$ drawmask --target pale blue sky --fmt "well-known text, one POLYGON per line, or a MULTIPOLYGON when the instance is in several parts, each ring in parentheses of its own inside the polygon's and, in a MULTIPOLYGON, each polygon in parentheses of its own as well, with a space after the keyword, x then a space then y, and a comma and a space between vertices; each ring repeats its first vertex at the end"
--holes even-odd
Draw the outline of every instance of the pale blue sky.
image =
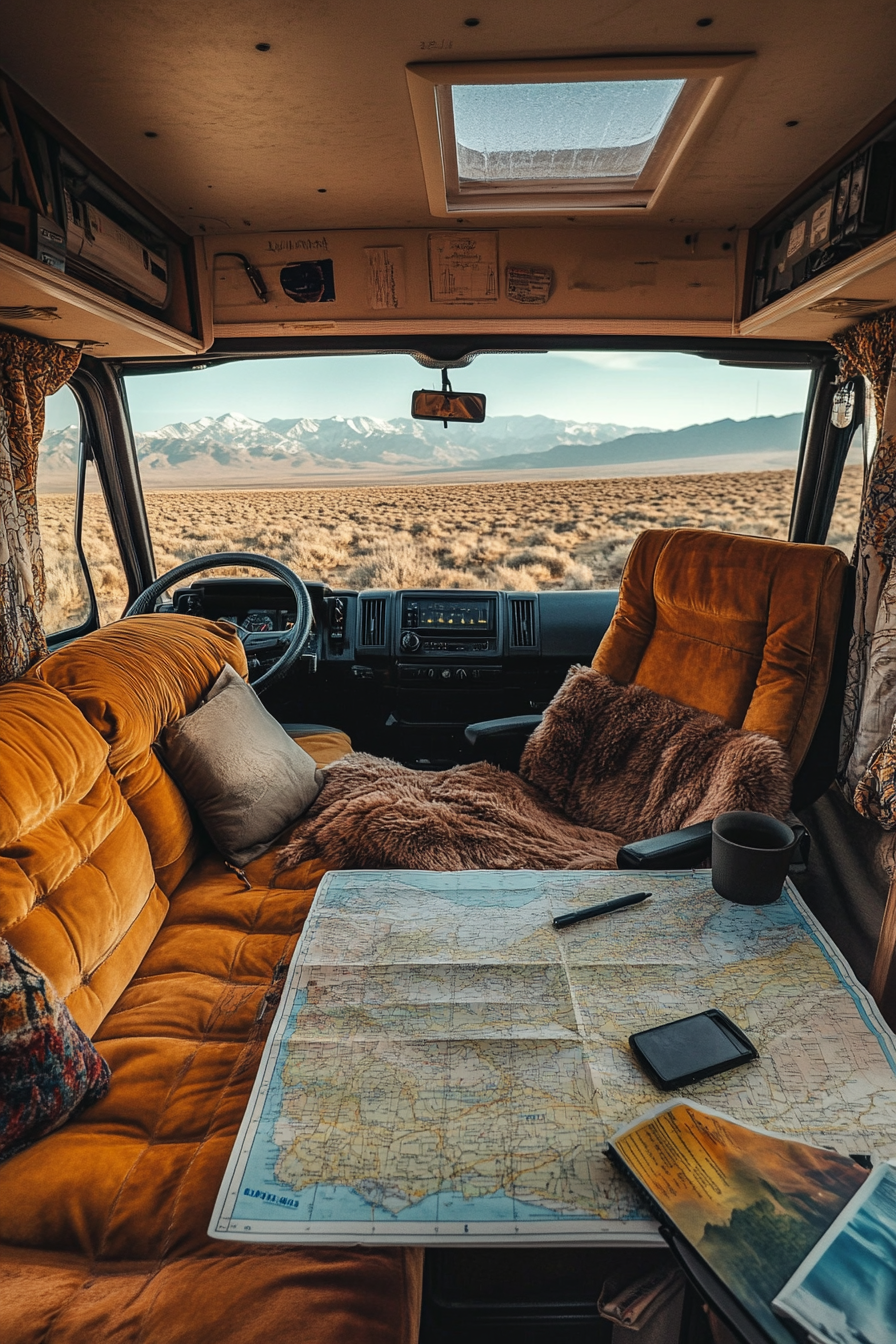
POLYGON ((656 137, 685 81, 681 79, 502 85, 455 85, 452 91, 456 141, 474 149, 487 152, 515 150, 554 150, 632 145, 656 137))
MULTIPOLYGON (((481 355, 467 368, 450 372, 457 389, 486 392, 489 415, 542 414, 556 419, 670 429, 728 418, 743 420, 758 414, 778 416, 805 409, 809 372, 724 368, 714 362, 687 355, 632 352, 583 352, 575 354, 481 355)), ((407 417, 413 389, 439 386, 440 373, 421 368, 409 355, 377 355, 259 360, 213 366, 205 370, 128 378, 127 389, 134 428, 141 432, 168 424, 236 412, 258 419, 365 415, 385 419, 407 417)), ((73 419, 71 394, 65 390, 48 401, 48 429, 70 424, 73 419)))

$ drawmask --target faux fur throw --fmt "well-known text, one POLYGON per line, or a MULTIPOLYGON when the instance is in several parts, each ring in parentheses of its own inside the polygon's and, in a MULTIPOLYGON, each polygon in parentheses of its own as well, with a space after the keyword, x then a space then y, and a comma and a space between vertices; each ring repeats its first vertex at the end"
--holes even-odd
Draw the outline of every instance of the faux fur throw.
POLYGON ((440 772, 423 772, 359 752, 349 755, 324 769, 325 783, 316 802, 295 828, 278 861, 278 872, 315 857, 334 868, 413 868, 431 870, 490 868, 614 868, 617 849, 624 843, 669 831, 733 810, 759 810, 783 818, 789 806, 792 774, 783 748, 765 735, 730 729, 721 719, 677 704, 643 687, 618 684, 588 668, 574 667, 526 747, 518 776, 481 762, 440 772))
POLYGON ((296 827, 278 862, 278 871, 309 858, 322 858, 329 868, 398 868, 438 870, 505 868, 614 867, 620 838, 571 823, 543 794, 513 774, 483 762, 439 772, 416 771, 386 759, 355 752, 324 768, 325 782, 319 797, 296 827))
POLYGON ((637 684, 620 685, 592 669, 574 666, 525 747, 519 772, 578 824, 615 831, 631 841, 662 834, 734 810, 762 811, 783 819, 789 809, 792 771, 784 749, 767 735, 730 728, 721 718, 681 705, 637 684))

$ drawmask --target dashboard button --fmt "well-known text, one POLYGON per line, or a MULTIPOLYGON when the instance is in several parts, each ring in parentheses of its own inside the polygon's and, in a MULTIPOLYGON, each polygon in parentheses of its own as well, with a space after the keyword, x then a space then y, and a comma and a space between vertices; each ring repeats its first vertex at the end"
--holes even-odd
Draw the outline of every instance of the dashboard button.
POLYGON ((451 670, 447 668, 442 670, 441 675, 442 679, 450 680, 452 675, 451 670))

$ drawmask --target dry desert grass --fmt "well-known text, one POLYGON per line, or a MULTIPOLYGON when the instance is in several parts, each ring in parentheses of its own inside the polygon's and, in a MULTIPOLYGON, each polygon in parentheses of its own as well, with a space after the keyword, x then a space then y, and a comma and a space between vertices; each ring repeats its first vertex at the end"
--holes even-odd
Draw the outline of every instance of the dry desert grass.
MULTIPOLYGON (((559 481, 268 490, 203 490, 150 492, 145 498, 159 573, 187 559, 225 550, 251 551, 280 559, 303 577, 349 587, 490 587, 525 590, 616 587, 634 538, 646 527, 690 526, 772 537, 786 537, 794 478, 793 471, 773 471, 559 481)), ((73 497, 47 494, 39 500, 48 587, 47 628, 60 629, 76 624, 86 614, 86 600, 73 540, 73 497)), ((89 494, 85 503, 84 544, 104 623, 120 615, 127 594, 101 496, 89 494)), ((861 492, 861 467, 846 468, 828 541, 851 552, 861 492)))

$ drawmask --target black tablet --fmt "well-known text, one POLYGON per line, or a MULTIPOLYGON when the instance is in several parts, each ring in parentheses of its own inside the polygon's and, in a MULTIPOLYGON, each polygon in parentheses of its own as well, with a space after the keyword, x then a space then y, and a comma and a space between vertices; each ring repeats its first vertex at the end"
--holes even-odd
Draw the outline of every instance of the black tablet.
POLYGON ((706 1078, 756 1058, 758 1051, 744 1033, 721 1010, 711 1009, 704 1012, 637 1033, 629 1037, 629 1044, 636 1058, 655 1084, 663 1090, 671 1090, 706 1078))

